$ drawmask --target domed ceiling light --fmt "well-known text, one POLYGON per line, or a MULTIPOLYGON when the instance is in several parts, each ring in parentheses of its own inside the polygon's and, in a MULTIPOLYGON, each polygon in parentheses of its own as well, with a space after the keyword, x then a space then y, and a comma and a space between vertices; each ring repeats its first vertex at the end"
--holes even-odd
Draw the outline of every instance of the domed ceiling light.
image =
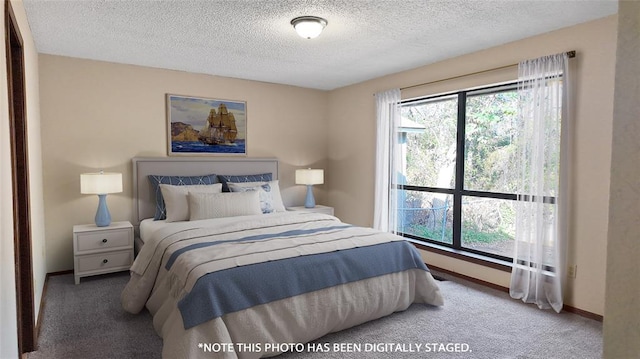
POLYGON ((311 39, 316 37, 320 35, 320 34, 328 23, 325 19, 319 17, 313 16, 301 16, 291 20, 291 24, 299 35, 304 38, 311 39))

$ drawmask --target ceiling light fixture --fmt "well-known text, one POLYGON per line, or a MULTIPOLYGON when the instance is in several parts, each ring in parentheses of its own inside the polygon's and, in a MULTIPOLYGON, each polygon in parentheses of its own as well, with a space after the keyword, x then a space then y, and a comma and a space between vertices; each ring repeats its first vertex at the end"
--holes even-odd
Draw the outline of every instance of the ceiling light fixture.
POLYGON ((316 37, 320 35, 320 34, 328 23, 325 19, 319 17, 313 16, 301 16, 291 20, 291 24, 299 35, 304 38, 311 39, 316 37))

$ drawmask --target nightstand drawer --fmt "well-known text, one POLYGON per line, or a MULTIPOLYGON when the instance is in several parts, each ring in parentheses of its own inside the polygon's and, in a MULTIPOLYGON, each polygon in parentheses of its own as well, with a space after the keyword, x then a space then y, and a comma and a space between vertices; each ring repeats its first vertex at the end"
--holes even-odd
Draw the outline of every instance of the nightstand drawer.
POLYGON ((131 250, 123 250, 125 251, 120 251, 80 256, 76 257, 78 266, 75 270, 80 273, 107 270, 113 268, 129 267, 133 261, 133 254, 131 250))
POLYGON ((91 251, 121 247, 128 247, 132 246, 131 239, 130 230, 127 229, 113 230, 94 232, 78 233, 76 237, 76 244, 77 252, 91 251))
POLYGON ((74 225, 73 230, 74 264, 74 275, 75 283, 79 284, 80 278, 100 274, 115 272, 129 269, 133 262, 134 252, 134 234, 133 227, 130 222, 126 221, 114 222, 105 227, 98 227, 94 224, 74 225))

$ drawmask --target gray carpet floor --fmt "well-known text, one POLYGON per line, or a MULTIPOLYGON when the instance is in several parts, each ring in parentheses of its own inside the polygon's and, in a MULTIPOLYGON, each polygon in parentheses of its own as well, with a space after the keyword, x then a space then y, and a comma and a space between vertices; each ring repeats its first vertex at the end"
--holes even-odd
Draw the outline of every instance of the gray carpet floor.
MULTIPOLYGON (((439 282, 445 301, 445 306, 438 308, 415 304, 405 311, 337 333, 330 334, 315 341, 316 351, 290 352, 277 357, 282 359, 385 358, 442 358, 533 359, 600 358, 602 350, 602 323, 568 313, 556 314, 509 298, 508 294, 458 279, 439 282), (458 344, 458 352, 435 351, 446 347, 448 343, 458 344), (356 352, 357 348, 334 347, 338 343, 360 345, 360 352, 356 352), (423 344, 419 352, 403 352, 403 350, 417 350, 417 344, 423 344), (378 351, 372 351, 372 343, 378 351), (427 344, 431 351, 425 352, 427 344)), ((42 324, 37 351, 29 354, 28 359, 50 358, 160 358, 162 342, 153 329, 151 316, 146 310, 138 315, 130 315, 121 309, 119 301, 120 293, 129 278, 125 272, 81 279, 81 285, 74 285, 72 275, 53 276, 49 278, 42 324)), ((203 358, 212 358, 212 353, 203 353, 203 358)))

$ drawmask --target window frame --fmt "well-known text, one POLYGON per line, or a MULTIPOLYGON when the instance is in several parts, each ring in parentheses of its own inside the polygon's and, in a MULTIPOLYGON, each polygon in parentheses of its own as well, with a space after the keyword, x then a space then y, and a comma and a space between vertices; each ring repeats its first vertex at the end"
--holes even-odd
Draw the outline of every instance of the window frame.
MULTIPOLYGON (((454 188, 445 188, 426 186, 418 186, 410 184, 391 184, 395 190, 404 190, 437 193, 452 195, 453 199, 453 209, 452 240, 451 244, 402 232, 398 229, 397 234, 424 245, 435 247, 448 247, 457 252, 472 254, 474 258, 493 262, 497 261, 512 263, 514 258, 462 246, 462 198, 465 196, 479 198, 487 198, 517 201, 521 200, 526 201, 531 200, 530 196, 517 194, 491 191, 471 190, 464 189, 466 122, 467 96, 486 95, 516 90, 519 84, 515 81, 505 83, 451 92, 401 101, 400 106, 403 107, 411 104, 435 100, 439 98, 457 96, 457 119, 455 173, 454 188)), ((555 203, 555 197, 546 197, 542 200, 546 203, 555 203)))

